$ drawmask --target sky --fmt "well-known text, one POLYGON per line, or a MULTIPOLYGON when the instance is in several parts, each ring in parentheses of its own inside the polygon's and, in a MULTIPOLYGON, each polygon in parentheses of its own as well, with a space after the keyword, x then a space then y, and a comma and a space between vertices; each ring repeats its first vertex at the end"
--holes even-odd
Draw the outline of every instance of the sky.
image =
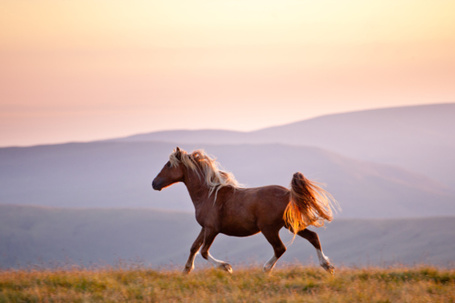
POLYGON ((322 0, 318 1, 302 0, 79 0, 1 0, 0 5, 0 146, 17 146, 103 139, 161 130, 206 128, 248 131, 302 120, 328 114, 396 106, 455 102, 455 0, 322 0))

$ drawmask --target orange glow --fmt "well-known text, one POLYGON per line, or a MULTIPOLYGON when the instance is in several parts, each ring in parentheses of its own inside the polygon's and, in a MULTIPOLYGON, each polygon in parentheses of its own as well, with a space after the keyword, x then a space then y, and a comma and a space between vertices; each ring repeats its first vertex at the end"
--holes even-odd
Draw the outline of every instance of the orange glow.
POLYGON ((251 0, 193 0, 73 1, 45 0, 39 1, 5 0, 0 3, 0 146, 105 138, 155 130, 182 128, 221 128, 248 130, 290 122, 329 113, 399 105, 450 102, 455 102, 455 34, 454 1, 392 0, 355 1, 251 0))

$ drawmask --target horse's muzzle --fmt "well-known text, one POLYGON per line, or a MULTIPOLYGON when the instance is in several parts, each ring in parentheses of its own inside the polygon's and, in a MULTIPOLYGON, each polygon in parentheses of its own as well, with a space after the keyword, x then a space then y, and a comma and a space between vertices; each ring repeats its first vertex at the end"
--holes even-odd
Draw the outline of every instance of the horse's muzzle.
POLYGON ((156 183, 156 178, 154 181, 153 179, 152 186, 154 190, 156 190, 161 191, 162 187, 161 185, 160 187, 160 183, 159 185, 157 181, 156 183))

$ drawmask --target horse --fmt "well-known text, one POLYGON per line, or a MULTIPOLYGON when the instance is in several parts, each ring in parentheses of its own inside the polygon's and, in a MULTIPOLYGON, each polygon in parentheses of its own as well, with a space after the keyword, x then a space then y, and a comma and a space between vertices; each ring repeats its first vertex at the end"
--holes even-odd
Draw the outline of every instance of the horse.
POLYGON ((332 196, 315 182, 308 180, 302 173, 298 172, 293 175, 290 189, 278 185, 274 185, 252 188, 245 188, 238 183, 232 173, 221 170, 215 159, 209 156, 202 150, 198 150, 188 153, 178 147, 170 154, 168 161, 152 182, 153 189, 159 191, 178 182, 184 182, 195 208, 196 219, 202 228, 199 234, 191 247, 189 257, 182 272, 189 273, 194 269, 194 260, 200 249, 201 256, 217 268, 221 268, 229 273, 233 272, 232 265, 215 258, 208 252, 216 236, 221 233, 230 236, 244 237, 253 235, 261 232, 273 248, 274 254, 263 266, 263 272, 271 272, 279 258, 285 253, 286 248, 279 236, 279 231, 284 227, 288 229, 294 234, 302 237, 310 242, 316 250, 320 265, 332 275, 335 269, 323 252, 318 234, 306 228, 311 225, 318 227, 323 226, 325 221, 331 221, 333 217, 332 208, 339 206, 332 196))

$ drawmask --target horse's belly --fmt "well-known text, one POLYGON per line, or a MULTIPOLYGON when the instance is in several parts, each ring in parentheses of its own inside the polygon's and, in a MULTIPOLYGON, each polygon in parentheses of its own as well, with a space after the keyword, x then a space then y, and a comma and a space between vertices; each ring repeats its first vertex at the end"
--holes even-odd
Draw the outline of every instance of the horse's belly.
POLYGON ((221 233, 231 236, 235 236, 242 237, 248 236, 256 234, 260 231, 258 227, 252 224, 251 225, 245 224, 229 224, 229 226, 223 226, 221 229, 221 233))

